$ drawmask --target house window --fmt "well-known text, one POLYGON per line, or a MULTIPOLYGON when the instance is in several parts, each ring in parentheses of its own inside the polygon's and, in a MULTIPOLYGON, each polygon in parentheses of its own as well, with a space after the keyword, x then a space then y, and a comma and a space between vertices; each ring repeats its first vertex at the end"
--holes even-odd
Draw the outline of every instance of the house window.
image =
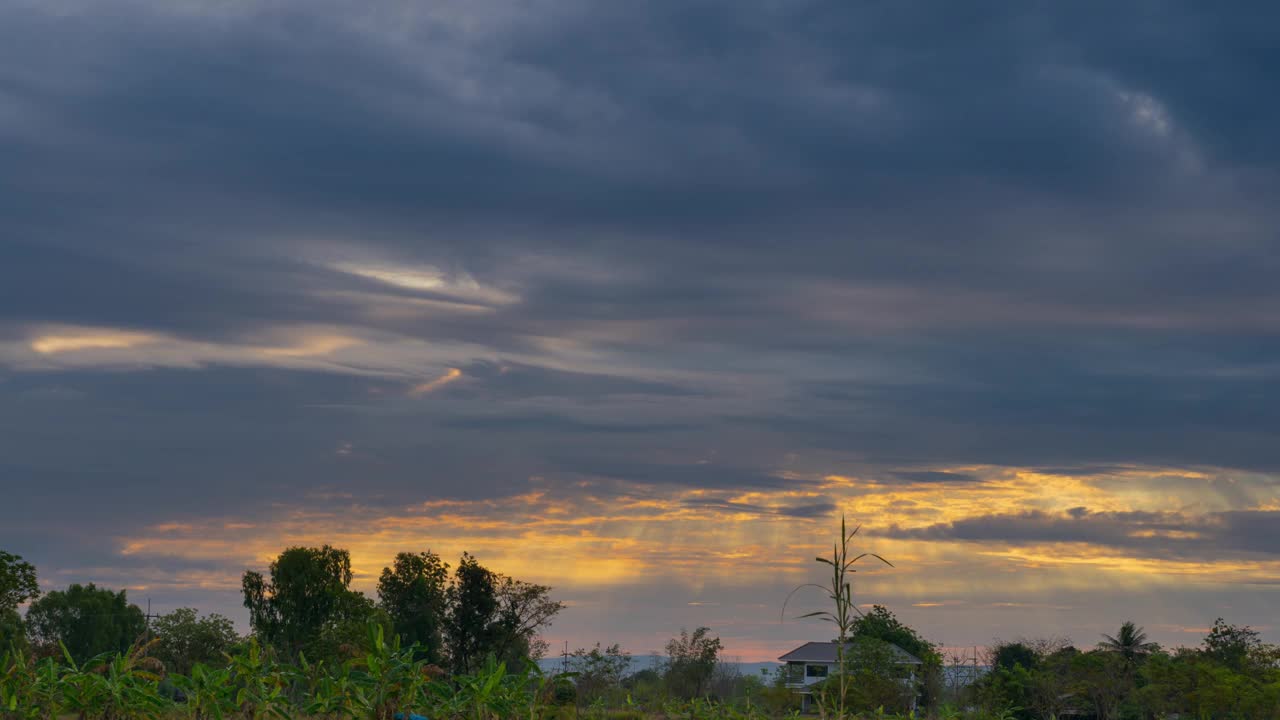
POLYGON ((825 678, 828 674, 828 667, 825 665, 807 665, 805 673, 808 678, 825 678))

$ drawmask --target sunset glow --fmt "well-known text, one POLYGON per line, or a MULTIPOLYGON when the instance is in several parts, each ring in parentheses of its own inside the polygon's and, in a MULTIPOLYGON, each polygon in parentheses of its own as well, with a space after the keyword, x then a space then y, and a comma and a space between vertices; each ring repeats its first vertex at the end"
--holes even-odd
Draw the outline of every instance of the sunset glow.
POLYGON ((974 649, 1001 639, 1066 637, 1085 650, 1131 619, 1163 645, 1196 645, 1220 617, 1280 642, 1280 166, 1269 16, 1170 3, 1078 8, 1069 3, 974 9, 962 4, 592 2, 351 4, 183 2, 0 2, 0 550, 35 565, 42 592, 94 581, 160 613, 187 606, 226 615, 241 634, 251 629, 241 579, 295 545, 349 549, 356 589, 370 596, 396 553, 434 551, 455 568, 465 552, 498 573, 551 586, 566 608, 542 634, 556 648, 619 644, 638 655, 660 650, 684 628, 711 627, 732 657, 764 661, 832 629, 801 615, 826 601, 803 584, 820 581, 843 517, 861 528, 853 545, 893 563, 858 565, 857 606, 884 605, 935 644, 974 649))

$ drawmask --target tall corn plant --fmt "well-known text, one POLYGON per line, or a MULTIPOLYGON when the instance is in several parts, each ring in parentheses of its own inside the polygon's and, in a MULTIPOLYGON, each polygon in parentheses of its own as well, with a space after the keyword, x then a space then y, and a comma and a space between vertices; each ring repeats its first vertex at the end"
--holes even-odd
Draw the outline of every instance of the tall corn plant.
POLYGON ((868 557, 874 558, 891 567, 892 563, 875 553, 865 552, 853 555, 850 550, 851 542, 860 530, 860 526, 848 531, 845 518, 842 514, 840 537, 834 545, 831 558, 817 557, 816 561, 827 566, 830 572, 829 584, 807 583, 794 588, 783 603, 784 616, 786 604, 795 593, 802 589, 810 587, 822 590, 833 603, 831 610, 821 610, 803 614, 800 618, 819 618, 833 624, 838 631, 837 644, 837 655, 836 696, 833 702, 826 687, 831 681, 830 677, 823 683, 824 689, 816 695, 819 711, 823 719, 845 720, 849 717, 846 705, 850 682, 846 666, 846 653, 852 627, 861 613, 854 602, 850 576, 857 571, 853 566, 861 560, 868 557))

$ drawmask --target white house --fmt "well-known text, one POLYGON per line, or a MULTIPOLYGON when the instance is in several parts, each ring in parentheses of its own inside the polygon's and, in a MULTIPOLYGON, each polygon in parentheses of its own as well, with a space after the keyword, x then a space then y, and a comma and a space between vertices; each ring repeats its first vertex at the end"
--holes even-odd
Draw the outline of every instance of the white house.
MULTIPOLYGON (((785 663, 784 669, 786 686, 793 689, 801 695, 802 711, 808 711, 813 703, 812 686, 837 672, 839 666, 837 650, 838 642, 809 642, 779 657, 779 661, 785 663)), ((923 664, 921 660, 899 647, 890 643, 885 643, 894 657, 893 664, 901 667, 905 675, 904 682, 914 686, 917 667, 923 664)), ((913 711, 915 708, 915 697, 911 701, 913 711)))

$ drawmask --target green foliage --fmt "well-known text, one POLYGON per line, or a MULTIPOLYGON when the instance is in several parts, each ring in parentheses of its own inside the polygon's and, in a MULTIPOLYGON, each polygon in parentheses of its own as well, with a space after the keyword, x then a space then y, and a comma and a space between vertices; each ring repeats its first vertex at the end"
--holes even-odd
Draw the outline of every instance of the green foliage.
POLYGON ((545 654, 545 645, 540 644, 536 634, 541 628, 549 626, 552 620, 564 607, 563 603, 550 599, 551 587, 522 581, 502 575, 495 575, 498 606, 489 634, 493 643, 490 649, 498 658, 512 666, 520 666, 532 659, 536 660, 545 654))
POLYGON ((1102 720, 1180 716, 1184 718, 1242 720, 1274 720, 1280 713, 1280 648, 1265 645, 1253 630, 1229 625, 1219 619, 1201 650, 1183 648, 1171 654, 1152 647, 1136 624, 1101 643, 1097 651, 1081 652, 1069 647, 1041 654, 1024 642, 997 647, 995 668, 974 688, 976 701, 988 713, 1007 711, 1019 718, 1087 717, 1102 720))
POLYGON ((26 625, 20 613, 13 609, 0 609, 0 654, 10 649, 26 650, 28 646, 26 625))
POLYGON ((53 717, 58 708, 61 689, 61 669, 51 657, 39 663, 25 652, 16 649, 0 653, 0 720, 45 720, 53 717))
MULTIPOLYGON (((794 706, 769 704, 757 677, 741 683, 751 691, 736 700, 637 698, 632 691, 618 707, 597 701, 577 709, 556 704, 557 689, 567 686, 567 675, 546 676, 530 665, 518 671, 490 656, 473 672, 443 679, 433 676, 424 660, 372 623, 358 655, 338 662, 309 662, 303 655, 296 666, 277 662, 269 650, 252 641, 217 663, 193 665, 190 673, 169 678, 181 693, 176 703, 159 692, 159 664, 147 655, 154 646, 136 646, 126 653, 98 656, 79 664, 68 654, 36 660, 20 651, 0 655, 0 720, 53 720, 73 717, 89 720, 389 720, 398 712, 420 713, 435 720, 760 720, 795 717, 794 706)), ((1067 648, 1041 655, 1032 670, 1020 663, 995 670, 983 684, 992 694, 973 712, 942 705, 934 715, 942 720, 1011 720, 1027 717, 1043 720, 1058 717, 1108 719, 1180 717, 1231 720, 1273 720, 1280 715, 1280 672, 1273 663, 1242 674, 1223 664, 1207 651, 1183 650, 1173 654, 1153 652, 1131 678, 1120 672, 1124 659, 1113 651, 1080 652, 1067 648), (1043 705, 1036 694, 1047 673, 1063 673, 1059 706, 1043 705), (1020 693, 1031 704, 1018 706, 1011 699, 1020 693)), ((857 667, 870 668, 892 661, 882 642, 865 638, 850 645, 850 683, 856 694, 863 683, 881 683, 885 672, 859 677, 857 667)), ((879 706, 870 694, 860 698, 856 718, 898 718, 891 698, 879 706)), ((1263 661, 1274 649, 1259 645, 1253 660, 1263 661)), ((623 681, 623 686, 635 690, 634 677, 623 681)))
POLYGON ((900 622, 894 614, 882 605, 874 605, 870 611, 858 617, 853 623, 850 629, 850 636, 854 638, 874 638, 897 646, 923 661, 927 661, 933 657, 940 657, 933 645, 921 637, 915 630, 900 622))
POLYGON ((1115 653, 1122 658, 1125 672, 1131 672, 1145 657, 1159 649, 1159 645, 1149 641, 1144 630, 1131 621, 1125 621, 1115 636, 1103 635, 1103 639, 1098 645, 1099 649, 1115 653))
POLYGON ((992 665, 994 669, 1012 670, 1016 667, 1020 666, 1028 670, 1034 670, 1039 666, 1040 658, 1035 649, 1023 642, 1007 642, 997 644, 992 651, 992 665))
POLYGON ((446 633, 449 643, 451 667, 456 674, 468 673, 482 662, 491 644, 490 622, 498 607, 494 574, 468 554, 464 554, 456 570, 454 583, 449 589, 450 612, 446 626, 446 633))
POLYGON ((621 689, 621 680, 630 666, 631 654, 622 651, 617 643, 603 648, 598 642, 590 651, 584 648, 576 649, 568 659, 570 672, 574 675, 577 700, 587 703, 606 696, 611 690, 621 689))
POLYGON ((418 645, 420 657, 435 665, 443 662, 443 631, 448 611, 448 565, 435 554, 429 551, 420 553, 401 553, 396 556, 392 567, 383 569, 377 588, 378 597, 382 607, 388 614, 395 631, 405 645, 418 645))
POLYGON ((539 629, 548 626, 554 616, 564 608, 563 604, 550 598, 550 588, 509 578, 490 571, 468 554, 464 554, 455 572, 454 581, 447 591, 449 607, 445 629, 450 664, 454 673, 464 674, 476 670, 489 654, 512 667, 521 667, 530 660, 541 656, 546 648, 539 644, 536 637, 539 629))
MULTIPOLYGON (((922 664, 918 669, 917 690, 920 694, 920 706, 929 707, 935 705, 941 692, 941 679, 942 657, 934 645, 926 640, 913 629, 900 621, 890 610, 880 605, 874 605, 870 611, 856 618, 851 629, 851 637, 857 639, 874 639, 889 643, 907 652, 921 660, 922 664)), ((891 708, 897 705, 887 704, 891 708)))
POLYGON ((39 591, 35 567, 18 556, 4 551, 0 551, 0 611, 13 610, 24 602, 38 597, 39 591))
POLYGON ((666 685, 670 693, 676 697, 689 698, 701 697, 716 668, 717 661, 723 648, 719 638, 711 636, 709 628, 699 627, 691 634, 682 628, 680 636, 669 641, 666 647, 668 658, 665 674, 666 685))
POLYGON ((263 720, 270 718, 285 720, 289 718, 289 700, 286 693, 293 675, 290 669, 275 662, 271 652, 262 648, 255 639, 250 641, 245 651, 230 658, 228 681, 228 692, 236 709, 237 717, 246 720, 263 720))
POLYGON ((1222 618, 1218 618, 1204 640, 1205 653, 1218 663, 1237 671, 1245 671, 1250 664, 1250 660, 1263 646, 1258 632, 1247 626, 1237 626, 1226 623, 1222 618))
POLYGON ((201 618, 195 609, 181 608, 155 619, 151 629, 154 640, 149 654, 163 663, 166 671, 180 675, 189 675, 194 665, 201 663, 215 663, 231 650, 238 638, 231 620, 219 614, 211 614, 201 618))
POLYGON ((251 626, 262 641, 294 657, 303 652, 315 657, 336 653, 341 645, 363 634, 365 624, 374 617, 374 604, 362 595, 349 589, 352 578, 349 552, 326 545, 320 548, 293 547, 282 552, 269 568, 269 581, 259 573, 247 570, 242 579, 244 606, 249 609, 251 626))
POLYGON ((105 653, 124 653, 135 643, 145 630, 146 623, 141 609, 128 603, 125 590, 116 592, 90 584, 86 585, 73 584, 65 591, 53 591, 32 602, 27 612, 26 621, 29 635, 46 655, 62 645, 78 663, 105 653))
POLYGON ((917 688, 908 682, 908 670, 897 664, 899 656, 887 642, 874 637, 855 637, 847 643, 844 656, 844 671, 826 679, 815 690, 829 704, 834 704, 834 693, 844 690, 843 706, 851 712, 869 712, 879 708, 897 712, 909 712, 917 688))
POLYGON ((239 710, 236 690, 232 682, 232 673, 229 667, 213 667, 198 663, 192 667, 190 676, 173 676, 173 682, 182 693, 184 698, 182 706, 183 716, 192 720, 223 720, 230 717, 239 710))

